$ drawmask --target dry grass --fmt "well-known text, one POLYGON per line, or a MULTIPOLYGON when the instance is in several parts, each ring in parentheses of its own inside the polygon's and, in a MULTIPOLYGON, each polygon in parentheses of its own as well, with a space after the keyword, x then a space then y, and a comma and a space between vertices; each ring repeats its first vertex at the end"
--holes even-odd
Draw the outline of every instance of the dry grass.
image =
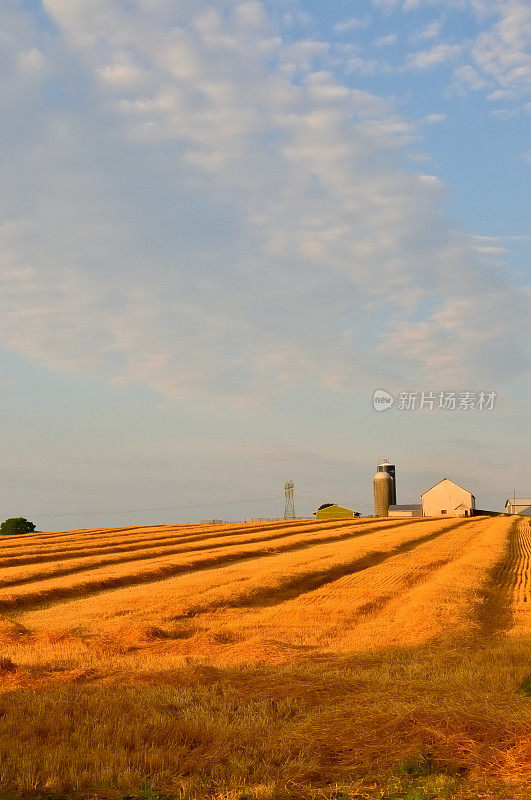
POLYGON ((0 790, 26 796, 58 792, 77 797, 171 796, 187 798, 322 798, 326 797, 435 799, 528 798, 531 793, 531 699, 520 688, 531 673, 530 602, 530 530, 525 523, 503 517, 466 520, 371 520, 107 529, 12 537, 2 542, 0 565, 0 686, 0 790))

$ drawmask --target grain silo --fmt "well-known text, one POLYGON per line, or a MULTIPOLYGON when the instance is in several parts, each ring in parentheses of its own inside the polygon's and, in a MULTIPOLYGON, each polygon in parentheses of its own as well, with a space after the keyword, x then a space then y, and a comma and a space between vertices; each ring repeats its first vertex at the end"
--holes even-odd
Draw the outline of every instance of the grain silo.
POLYGON ((396 505, 397 501, 396 486, 396 476, 395 465, 390 463, 387 459, 379 459, 377 466, 377 472, 386 472, 391 475, 392 481, 392 492, 390 505, 396 505))
POLYGON ((374 500, 375 516, 388 516, 389 505, 392 505, 393 489, 393 480, 390 473, 382 470, 378 470, 375 475, 373 480, 374 492, 374 500))

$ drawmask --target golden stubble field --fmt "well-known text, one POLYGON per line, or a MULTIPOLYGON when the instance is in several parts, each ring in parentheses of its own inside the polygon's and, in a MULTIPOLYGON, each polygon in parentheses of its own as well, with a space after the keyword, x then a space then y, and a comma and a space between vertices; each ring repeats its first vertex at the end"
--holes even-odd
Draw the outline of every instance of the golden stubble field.
POLYGON ((469 519, 372 519, 121 528, 45 533, 3 538, 0 543, 0 794, 19 797, 268 798, 435 798, 529 798, 531 794, 531 528, 519 516, 469 519))

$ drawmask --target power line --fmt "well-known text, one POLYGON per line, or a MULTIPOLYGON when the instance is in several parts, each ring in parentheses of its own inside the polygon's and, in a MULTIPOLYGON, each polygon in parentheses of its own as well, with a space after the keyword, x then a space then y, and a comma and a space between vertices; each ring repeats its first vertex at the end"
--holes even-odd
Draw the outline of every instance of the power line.
MULTIPOLYGON (((253 498, 244 500, 222 501, 199 504, 194 504, 160 507, 151 507, 132 509, 113 510, 101 511, 73 511, 66 513, 52 513, 48 512, 42 513, 32 512, 29 516, 40 517, 59 517, 82 516, 100 515, 129 514, 141 513, 155 511, 167 511, 193 509, 197 509, 227 505, 239 505, 248 503, 278 500, 278 496, 271 496, 269 497, 253 498)), ((312 501, 316 501, 322 498, 313 498, 305 497, 301 499, 312 501)))

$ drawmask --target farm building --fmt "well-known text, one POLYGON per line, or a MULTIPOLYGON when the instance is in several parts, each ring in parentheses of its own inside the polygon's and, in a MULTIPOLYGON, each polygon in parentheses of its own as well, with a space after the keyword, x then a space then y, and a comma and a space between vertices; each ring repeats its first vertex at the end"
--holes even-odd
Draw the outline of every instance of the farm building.
POLYGON ((448 478, 444 478, 424 493, 421 495, 423 516, 437 516, 460 517, 473 516, 475 509, 475 496, 471 493, 448 478))
POLYGON ((513 498, 508 499, 505 504, 506 513, 510 514, 514 514, 531 515, 531 498, 513 498))
POLYGON ((329 519, 335 519, 359 517, 360 513, 332 503, 326 503, 321 505, 315 513, 316 518, 324 520, 329 519))
POLYGON ((404 504, 402 505, 389 505, 388 516, 393 517, 411 517, 422 516, 422 504, 404 504))

